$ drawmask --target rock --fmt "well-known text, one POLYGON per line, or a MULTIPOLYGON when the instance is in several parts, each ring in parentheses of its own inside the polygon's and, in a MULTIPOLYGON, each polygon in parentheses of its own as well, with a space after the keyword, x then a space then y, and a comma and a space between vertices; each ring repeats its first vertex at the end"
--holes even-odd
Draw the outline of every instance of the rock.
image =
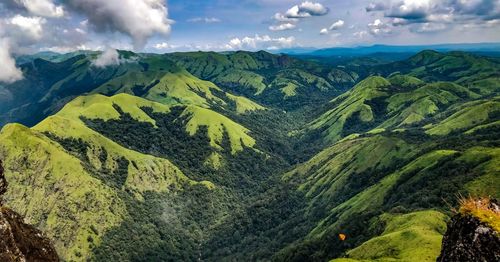
POLYGON ((2 200, 1 197, 5 192, 6 194, 8 184, 4 176, 4 170, 2 165, 2 161, 0 160, 0 206, 2 202, 1 201, 2 200))
MULTIPOLYGON (((31 226, 24 223, 22 217, 13 211, 6 207, 1 206, 0 202, 0 261, 3 262, 45 262, 60 261, 54 247, 48 239, 44 237, 40 231, 31 226)), ((6 192, 7 187, 7 183, 3 174, 3 168, 0 160, 0 196, 6 192)))
POLYGON ((496 262, 500 261, 500 238, 499 233, 472 215, 456 214, 449 223, 447 231, 443 239, 441 253, 437 260, 439 262, 456 262, 460 261, 475 262, 496 262))

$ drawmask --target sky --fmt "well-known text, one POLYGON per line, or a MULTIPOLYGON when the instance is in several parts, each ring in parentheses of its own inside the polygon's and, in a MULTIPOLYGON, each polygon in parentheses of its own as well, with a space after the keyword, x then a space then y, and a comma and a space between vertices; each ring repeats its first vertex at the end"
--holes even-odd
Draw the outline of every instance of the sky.
MULTIPOLYGON (((42 51, 69 52, 77 50, 108 50, 123 49, 144 52, 167 53, 165 52, 206 50, 219 51, 246 50, 276 50, 290 48, 315 48, 365 46, 374 44, 411 45, 454 43, 500 42, 500 0, 266 0, 49 0, 0 0, 0 81, 12 81, 19 78, 19 73, 12 56, 42 51)), ((108 51, 109 57, 116 55, 108 51)))

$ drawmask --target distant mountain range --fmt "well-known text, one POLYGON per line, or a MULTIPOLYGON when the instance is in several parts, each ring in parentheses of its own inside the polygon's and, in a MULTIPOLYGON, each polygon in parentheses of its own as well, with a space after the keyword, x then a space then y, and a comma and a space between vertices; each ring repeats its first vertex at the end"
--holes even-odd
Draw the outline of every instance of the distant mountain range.
POLYGON ((304 47, 306 48, 294 48, 278 50, 276 53, 283 53, 293 55, 326 56, 364 56, 372 54, 381 53, 417 53, 426 50, 433 50, 441 52, 458 51, 477 52, 500 53, 500 43, 461 43, 459 44, 447 44, 425 45, 376 45, 368 46, 346 47, 339 47, 319 49, 304 47))

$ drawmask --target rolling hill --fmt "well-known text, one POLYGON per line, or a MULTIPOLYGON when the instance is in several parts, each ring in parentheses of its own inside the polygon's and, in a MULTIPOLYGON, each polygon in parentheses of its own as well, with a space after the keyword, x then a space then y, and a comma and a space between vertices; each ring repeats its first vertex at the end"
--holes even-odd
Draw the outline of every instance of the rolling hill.
POLYGON ((0 86, 0 125, 0 159, 4 160, 9 189, 5 196, 6 204, 48 235, 63 261, 435 261, 440 252, 441 242, 450 214, 449 208, 457 206, 457 194, 500 198, 500 97, 497 78, 499 71, 497 59, 464 53, 425 51, 399 62, 334 66, 263 52, 142 54, 120 51, 121 63, 97 68, 91 64, 100 53, 87 52, 63 55, 46 54, 20 59, 26 78, 20 82, 0 86))

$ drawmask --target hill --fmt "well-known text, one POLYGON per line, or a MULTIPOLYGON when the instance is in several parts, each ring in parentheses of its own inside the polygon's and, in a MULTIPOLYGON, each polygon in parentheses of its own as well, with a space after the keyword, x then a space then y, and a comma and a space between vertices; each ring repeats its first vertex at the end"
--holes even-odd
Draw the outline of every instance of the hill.
POLYGON ((500 146, 499 136, 500 99, 496 79, 499 72, 496 59, 469 54, 426 51, 402 61, 349 64, 319 63, 263 52, 144 54, 120 51, 120 64, 97 68, 92 63, 101 53, 78 53, 56 62, 57 55, 49 61, 35 58, 22 65, 26 78, 20 82, 0 87, 4 94, 1 115, 6 123, 16 119, 32 127, 9 122, 0 132, 0 159, 4 160, 9 187, 4 201, 49 237, 63 260, 70 261, 351 261, 381 260, 402 261, 436 261, 451 213, 449 206, 458 206, 457 194, 500 197, 500 146))
POLYGON ((163 56, 152 54, 137 54, 129 52, 120 51, 120 64, 103 67, 94 66, 93 62, 99 54, 95 53, 88 53, 71 55, 60 55, 64 57, 71 57, 61 62, 52 62, 38 58, 28 63, 21 65, 25 78, 10 85, 0 86, 0 91, 3 95, 0 99, 0 125, 10 122, 18 122, 30 126, 34 125, 48 116, 57 112, 68 102, 78 96, 86 94, 100 94, 109 95, 125 93, 143 97, 166 104, 191 104, 206 107, 223 107, 227 110, 242 112, 265 109, 262 106, 246 98, 226 93, 212 83, 198 79, 163 56))

